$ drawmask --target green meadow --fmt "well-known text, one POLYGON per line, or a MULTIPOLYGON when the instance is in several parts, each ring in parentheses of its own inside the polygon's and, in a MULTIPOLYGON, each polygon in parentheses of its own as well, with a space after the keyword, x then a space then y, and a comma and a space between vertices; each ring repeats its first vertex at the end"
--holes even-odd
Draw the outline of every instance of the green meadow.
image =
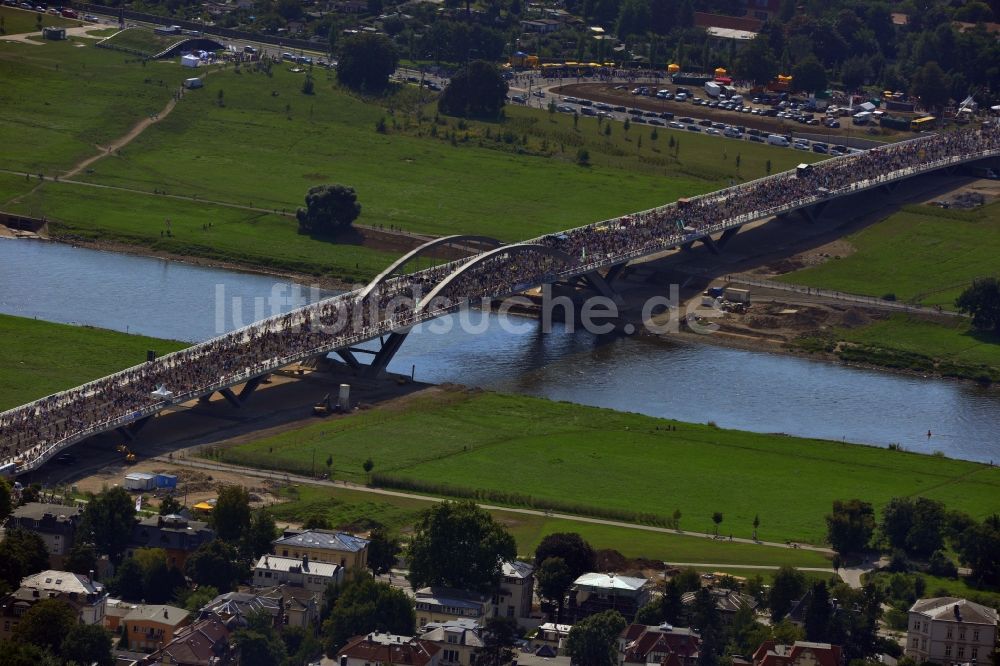
MULTIPOLYGON (((720 541, 677 534, 652 532, 646 530, 611 526, 496 510, 491 512, 515 537, 520 555, 529 557, 545 535, 557 532, 578 532, 596 548, 618 550, 628 557, 641 557, 677 562, 701 562, 780 566, 787 563, 796 566, 825 567, 830 563, 821 553, 805 550, 780 548, 720 541)), ((419 513, 431 506, 432 501, 380 495, 354 490, 303 485, 283 489, 285 502, 273 505, 269 509, 279 521, 303 522, 311 517, 323 516, 338 528, 364 531, 382 524, 405 533, 411 528, 419 513)))
POLYGON ((513 241, 653 206, 744 179, 791 167, 805 157, 775 148, 658 128, 613 123, 609 134, 592 118, 574 119, 538 109, 509 108, 507 120, 492 124, 436 116, 431 95, 402 84, 389 97, 366 100, 341 90, 329 71, 295 72, 283 63, 266 72, 229 66, 198 69, 206 87, 186 92, 175 108, 121 150, 102 158, 74 179, 119 189, 84 189, 57 177, 144 118, 161 112, 182 81, 192 75, 175 61, 144 62, 122 53, 93 47, 91 41, 71 40, 30 49, 0 43, 1 102, 0 141, 31 147, 11 155, 4 167, 45 175, 45 184, 30 196, 16 199, 0 185, 3 207, 51 219, 55 237, 103 238, 250 265, 336 275, 346 279, 367 278, 387 263, 380 253, 297 236, 288 218, 226 211, 213 204, 231 204, 292 214, 311 185, 335 181, 356 187, 363 208, 359 223, 433 235, 474 232, 513 241), (186 234, 161 243, 159 234, 168 216, 197 231, 209 220, 217 220, 212 234, 186 234), (156 197, 163 193, 197 199, 197 205, 156 197), (315 77, 315 94, 301 92, 306 75, 315 77), (590 154, 588 167, 576 163, 581 148, 590 154), (380 119, 385 119, 385 132, 376 131, 380 119))
POLYGON ((46 13, 39 13, 34 11, 6 6, 0 6, 0 19, 2 19, 2 29, 0 35, 10 35, 37 32, 41 29, 38 27, 54 27, 80 25, 79 21, 75 21, 46 13))
POLYGON ((314 449, 317 460, 333 459, 332 476, 358 482, 366 481, 361 464, 371 456, 382 484, 440 495, 469 496, 488 503, 543 507, 559 501, 559 510, 587 515, 634 514, 641 520, 668 519, 679 509, 681 529, 704 532, 713 530, 712 512, 723 512, 722 534, 749 538, 755 514, 760 516, 760 539, 820 543, 824 540, 823 518, 835 499, 859 497, 880 507, 894 496, 922 495, 944 501, 948 506, 981 517, 997 510, 1000 496, 1000 470, 980 464, 842 443, 733 431, 520 396, 455 390, 414 397, 402 406, 389 405, 210 453, 229 463, 309 473, 314 449))
POLYGON ((104 44, 132 50, 149 56, 153 56, 161 52, 173 44, 182 40, 184 38, 174 35, 158 35, 148 28, 140 27, 131 27, 114 34, 107 39, 104 44))
POLYGON ((3 377, 0 387, 0 411, 5 410, 58 391, 73 387, 117 371, 143 362, 148 349, 154 349, 161 354, 185 348, 184 343, 132 335, 95 328, 58 324, 0 314, 0 367, 3 377))

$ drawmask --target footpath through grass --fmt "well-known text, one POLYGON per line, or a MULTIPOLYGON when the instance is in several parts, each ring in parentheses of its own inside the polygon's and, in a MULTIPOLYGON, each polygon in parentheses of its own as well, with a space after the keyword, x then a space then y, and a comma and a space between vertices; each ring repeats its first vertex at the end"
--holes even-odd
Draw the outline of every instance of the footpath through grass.
POLYGON ((846 238, 857 250, 852 255, 780 276, 780 281, 825 289, 880 297, 893 293, 898 300, 923 305, 954 309, 955 298, 977 277, 1000 274, 1000 201, 970 211, 946 210, 926 205, 908 206, 901 211, 846 238))
POLYGON ((849 444, 727 430, 526 397, 470 391, 436 389, 426 394, 343 418, 316 423, 299 430, 210 453, 229 463, 309 473, 314 450, 317 461, 333 457, 333 476, 364 483, 363 461, 371 456, 383 484, 437 495, 470 496, 488 503, 541 507, 582 514, 670 524, 675 509, 681 512, 680 527, 695 531, 712 531, 712 512, 724 513, 721 534, 750 537, 754 515, 760 515, 762 540, 823 542, 823 519, 834 499, 859 497, 881 507, 893 496, 920 495, 942 500, 950 507, 981 517, 1000 509, 1000 470, 979 464, 849 444))
MULTIPOLYGON (((681 535, 602 525, 494 510, 493 515, 509 529, 516 539, 519 555, 530 556, 545 535, 557 532, 578 532, 596 548, 614 549, 631 558, 643 557, 675 562, 694 561, 704 562, 779 566, 783 564, 798 566, 821 567, 829 566, 829 561, 820 553, 797 549, 788 549, 718 541, 681 535)), ((363 531, 381 524, 402 532, 409 531, 420 512, 431 506, 431 501, 379 495, 346 489, 298 485, 284 489, 283 495, 289 501, 269 507, 277 519, 301 523, 311 517, 322 516, 339 528, 363 531)))
POLYGON ((0 412, 55 392, 79 385, 144 361, 147 350, 153 349, 161 354, 185 348, 184 343, 132 335, 95 328, 65 325, 0 314, 0 376, 4 377, 0 385, 0 412))

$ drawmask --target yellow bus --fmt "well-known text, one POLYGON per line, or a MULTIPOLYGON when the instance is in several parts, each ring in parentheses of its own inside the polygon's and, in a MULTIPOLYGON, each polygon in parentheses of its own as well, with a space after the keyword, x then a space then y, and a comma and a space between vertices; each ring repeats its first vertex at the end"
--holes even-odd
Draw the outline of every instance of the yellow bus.
POLYGON ((924 131, 933 127, 936 120, 936 118, 932 116, 925 116, 927 117, 918 118, 911 121, 910 130, 916 132, 924 131))

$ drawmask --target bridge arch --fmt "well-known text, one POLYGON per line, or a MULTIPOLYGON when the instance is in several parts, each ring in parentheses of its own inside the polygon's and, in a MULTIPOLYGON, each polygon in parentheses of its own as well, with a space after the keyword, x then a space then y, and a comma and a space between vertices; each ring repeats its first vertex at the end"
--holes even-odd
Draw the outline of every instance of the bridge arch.
POLYGON ((445 278, 428 293, 415 307, 415 313, 419 314, 445 289, 452 283, 468 271, 504 253, 532 253, 552 256, 566 263, 571 261, 572 257, 563 251, 546 245, 533 243, 518 244, 503 246, 477 256, 454 271, 445 278))
POLYGON ((464 235, 460 234, 442 237, 427 242, 405 254, 391 264, 362 289, 359 295, 359 300, 366 298, 375 288, 387 280, 410 261, 423 255, 433 248, 456 242, 477 243, 495 248, 504 245, 501 241, 491 237, 474 235, 464 235))

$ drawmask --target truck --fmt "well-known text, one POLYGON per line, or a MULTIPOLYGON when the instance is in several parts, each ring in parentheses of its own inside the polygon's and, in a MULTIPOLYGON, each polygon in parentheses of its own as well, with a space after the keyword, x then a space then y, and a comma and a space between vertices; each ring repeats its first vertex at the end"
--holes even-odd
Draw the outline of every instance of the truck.
POLYGON ((702 86, 706 83, 714 80, 714 75, 702 73, 679 72, 671 76, 672 83, 676 85, 685 85, 702 86))
POLYGON ((852 117, 852 124, 857 125, 867 125, 872 117, 872 112, 863 111, 855 114, 852 117))
POLYGON ((718 98, 722 91, 722 87, 717 83, 713 81, 709 81, 704 84, 704 88, 705 92, 709 97, 714 98, 718 98))

